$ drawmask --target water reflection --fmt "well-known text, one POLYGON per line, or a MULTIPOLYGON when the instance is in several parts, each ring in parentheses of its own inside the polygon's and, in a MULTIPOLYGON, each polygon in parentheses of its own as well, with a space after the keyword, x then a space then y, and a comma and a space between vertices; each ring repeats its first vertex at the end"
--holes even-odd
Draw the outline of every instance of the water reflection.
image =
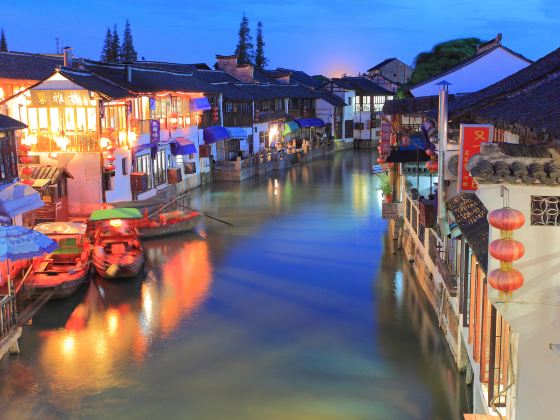
POLYGON ((406 264, 394 256, 385 221, 381 221, 376 179, 371 176, 372 154, 348 152, 264 178, 233 184, 215 184, 194 194, 193 206, 232 223, 234 227, 209 220, 207 241, 190 235, 147 243, 147 262, 144 276, 136 281, 110 281, 97 278, 72 299, 47 305, 24 332, 21 356, 0 362, 0 418, 178 418, 213 419, 289 419, 452 418, 459 410, 457 378, 438 335, 438 328, 410 279, 406 264))

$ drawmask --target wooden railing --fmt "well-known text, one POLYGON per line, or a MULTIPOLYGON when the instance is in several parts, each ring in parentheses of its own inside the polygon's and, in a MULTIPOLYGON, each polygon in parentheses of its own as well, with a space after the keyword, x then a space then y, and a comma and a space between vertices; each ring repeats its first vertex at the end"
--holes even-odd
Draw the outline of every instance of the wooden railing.
POLYGON ((96 152, 100 151, 99 136, 97 132, 86 132, 82 133, 67 133, 63 135, 67 142, 65 149, 62 142, 57 140, 61 135, 57 133, 44 133, 36 134, 37 139, 37 143, 31 146, 31 152, 61 152, 65 151, 70 152, 96 152))
POLYGON ((17 325, 17 317, 16 300, 14 296, 2 296, 0 299, 0 341, 17 325))

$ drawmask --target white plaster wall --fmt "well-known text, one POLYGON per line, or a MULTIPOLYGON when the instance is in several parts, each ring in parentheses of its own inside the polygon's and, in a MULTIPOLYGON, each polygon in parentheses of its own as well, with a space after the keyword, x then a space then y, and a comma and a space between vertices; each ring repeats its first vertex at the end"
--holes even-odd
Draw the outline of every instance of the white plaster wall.
POLYGON ((332 132, 328 134, 334 135, 334 117, 335 107, 329 103, 322 99, 318 99, 316 102, 316 116, 321 119, 327 124, 331 123, 332 127, 332 132))
POLYGON ((438 86, 435 85, 443 80, 450 82, 449 93, 453 94, 460 93, 469 93, 474 92, 493 84, 518 71, 528 66, 530 63, 510 53, 501 47, 497 49, 469 64, 439 78, 427 82, 411 89, 411 93, 416 97, 438 95, 438 86))
POLYGON ((65 167, 74 179, 68 179, 68 190, 69 210, 70 216, 89 216, 91 212, 98 209, 102 201, 100 158, 100 154, 95 152, 81 152, 79 153, 62 153, 54 154, 44 153, 32 153, 40 156, 40 165, 47 165, 65 167))
POLYGON ((130 180, 130 173, 132 172, 131 157, 131 152, 127 149, 117 149, 114 154, 116 160, 114 161, 115 171, 115 175, 112 179, 112 190, 107 191, 105 192, 106 198, 106 202, 111 203, 111 202, 128 201, 132 200, 132 196, 130 180), (126 159, 126 175, 123 174, 122 159, 126 159))
MULTIPOLYGON (((526 222, 522 228, 514 232, 514 237, 525 245, 525 254, 523 258, 514 263, 514 267, 522 272, 525 280, 523 285, 507 303, 496 291, 491 290, 490 297, 494 305, 509 323, 513 331, 519 334, 517 390, 515 413, 515 419, 556 419, 560 410, 560 399, 558 395, 560 372, 560 353, 551 351, 549 347, 550 343, 560 343, 560 226, 531 226, 530 217, 530 207, 531 195, 560 196, 560 187, 554 186, 507 184, 511 207, 521 211, 525 214, 526 222)), ((480 185, 477 194, 489 211, 503 207, 499 185, 480 185)), ((499 268, 499 261, 489 257, 489 271, 499 268)), ((491 227, 490 232, 490 241, 499 238, 499 231, 491 227)))

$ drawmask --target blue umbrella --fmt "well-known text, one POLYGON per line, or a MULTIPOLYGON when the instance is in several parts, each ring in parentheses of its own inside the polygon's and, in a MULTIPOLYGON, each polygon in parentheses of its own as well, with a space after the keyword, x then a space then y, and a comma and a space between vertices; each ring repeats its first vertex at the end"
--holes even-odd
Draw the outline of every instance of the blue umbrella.
MULTIPOLYGON (((47 236, 36 231, 20 226, 0 226, 0 262, 7 260, 15 261, 28 259, 41 256, 45 254, 53 252, 58 246, 56 242, 47 236)), ((11 291, 9 268, 8 263, 8 290, 11 291)))

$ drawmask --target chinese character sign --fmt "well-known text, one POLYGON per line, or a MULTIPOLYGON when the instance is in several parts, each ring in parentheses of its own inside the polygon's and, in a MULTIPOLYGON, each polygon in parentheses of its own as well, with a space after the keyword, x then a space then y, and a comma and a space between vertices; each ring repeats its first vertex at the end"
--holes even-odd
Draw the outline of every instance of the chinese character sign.
POLYGON ((159 143, 160 139, 160 121, 158 120, 150 120, 150 139, 151 143, 159 143))
POLYGON ((476 154, 480 153, 481 143, 486 142, 492 142, 494 129, 492 125, 461 124, 460 129, 460 143, 459 166, 458 191, 474 191, 478 188, 475 180, 466 168, 469 161, 476 154))
POLYGON ((381 125, 381 152, 383 155, 387 155, 390 153, 391 149, 391 130, 392 126, 390 122, 383 122, 381 125))
POLYGON ((44 90, 30 89, 31 101, 31 105, 35 107, 50 107, 73 106, 94 106, 91 101, 87 90, 77 90, 73 91, 69 90, 44 90))

